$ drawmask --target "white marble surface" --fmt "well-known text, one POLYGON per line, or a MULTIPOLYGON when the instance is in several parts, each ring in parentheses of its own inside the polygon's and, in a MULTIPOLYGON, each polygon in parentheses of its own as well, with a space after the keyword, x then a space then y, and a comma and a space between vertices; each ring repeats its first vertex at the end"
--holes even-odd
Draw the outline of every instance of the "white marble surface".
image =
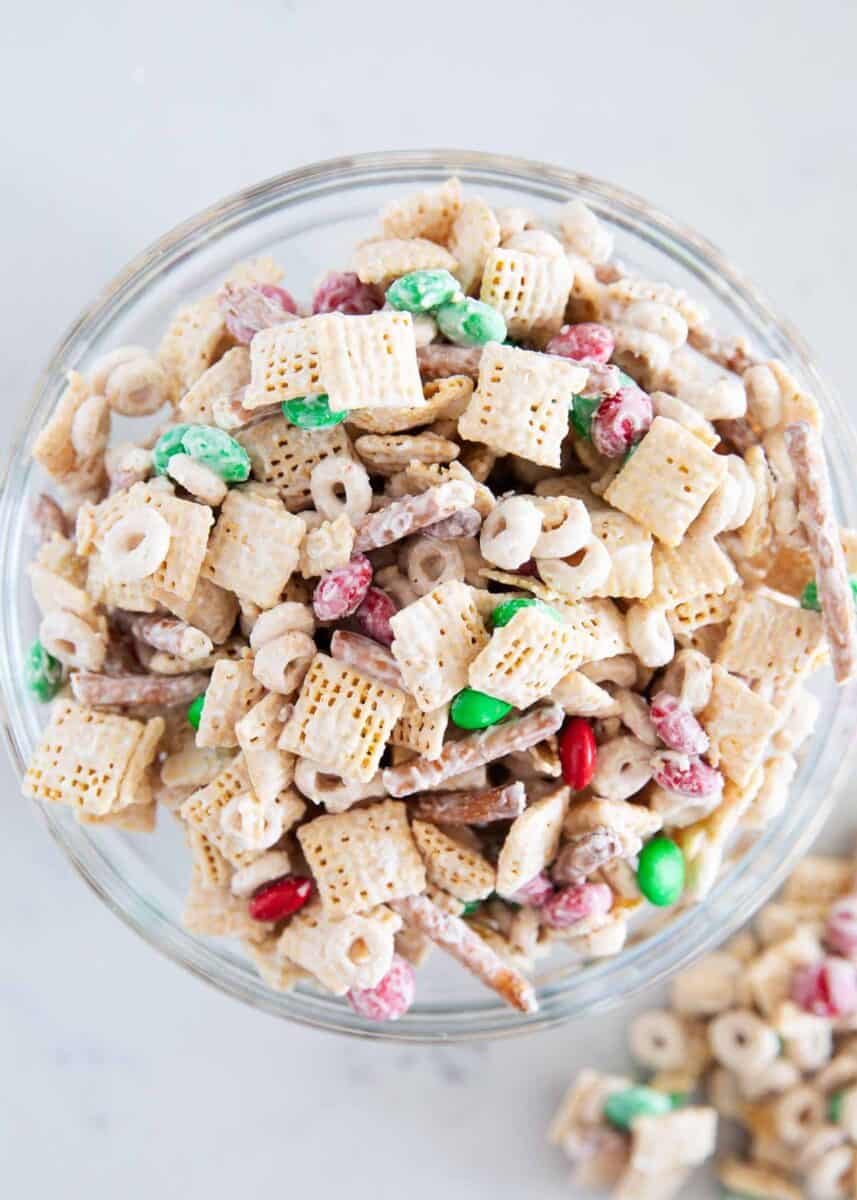
MULTIPOLYGON (((0 205, 5 231, 0 288, 2 447, 48 350, 89 297, 133 254, 182 217, 240 186, 309 160, 358 150, 444 144, 513 152, 584 169, 636 190, 703 231, 728 251, 806 333, 827 373, 845 393, 852 383, 855 182, 853 53, 857 16, 854 5, 784 0, 578 4, 568 2, 406 5, 288 0, 64 4, 37 0, 6 15, 0 62, 0 205)), ((85 891, 24 804, 5 760, 0 765, 5 807, 0 887, 4 952, 0 969, 0 1173, 6 1194, 18 1197, 238 1196, 276 1187, 385 1200, 476 1196, 569 1196, 561 1160, 542 1146, 545 1122, 568 1076, 587 1060, 620 1067, 626 1011, 533 1039, 468 1049, 389 1049, 288 1028, 236 1005, 154 955, 85 891)), ((854 823, 841 807, 824 840, 842 846, 854 823)), ((701 1181, 687 1195, 708 1194, 701 1181)))

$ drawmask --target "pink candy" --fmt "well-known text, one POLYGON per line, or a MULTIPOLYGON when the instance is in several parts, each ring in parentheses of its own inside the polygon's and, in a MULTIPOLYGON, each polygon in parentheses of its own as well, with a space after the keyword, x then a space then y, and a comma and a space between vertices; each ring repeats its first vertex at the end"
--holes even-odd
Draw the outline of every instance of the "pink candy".
POLYGON ((651 763, 655 782, 664 789, 692 798, 704 798, 723 788, 723 778, 720 772, 699 758, 674 751, 659 751, 652 756, 651 763))
POLYGON ((709 738, 692 712, 673 695, 665 691, 661 691, 652 699, 649 714, 659 738, 671 749, 687 755, 698 755, 703 753, 709 748, 709 738))
POLYGON ((542 871, 518 889, 509 899, 515 903, 540 909, 554 894, 554 886, 544 871, 542 871))
POLYGON ((348 616, 355 612, 364 600, 372 580, 373 571, 370 561, 363 555, 357 555, 345 566, 337 569, 324 576, 316 586, 313 596, 313 610, 320 621, 335 621, 348 616))
POLYGON ((608 885, 601 883, 586 883, 566 887, 559 891, 540 908, 541 916, 544 923, 556 929, 567 928, 588 917, 603 915, 610 911, 613 901, 613 893, 608 885))
POLYGON ((411 1006, 415 996, 415 974, 411 965, 399 955, 395 954, 389 971, 375 987, 364 989, 351 989, 347 994, 348 1003, 358 1015, 368 1020, 375 1021, 397 1020, 406 1013, 411 1006))
POLYGON ((857 955, 857 896, 852 895, 839 900, 830 910, 824 935, 824 941, 830 949, 844 956, 849 957, 857 955))
POLYGON ((820 962, 798 967, 792 978, 791 997, 794 1002, 806 1011, 818 1016, 835 1018, 849 1015, 857 1011, 857 967, 841 958, 829 957, 820 962))
POLYGON ((314 294, 312 304, 312 314, 336 312, 352 315, 368 315, 380 309, 384 302, 384 296, 379 289, 371 285, 362 283, 357 275, 353 273, 331 272, 324 280, 314 294))
POLYGON ((359 607, 354 614, 354 621, 360 632, 385 646, 391 646, 394 636, 389 620, 398 610, 398 606, 391 596, 380 588, 370 587, 359 607))
POLYGON ((576 361, 589 360, 599 363, 607 363, 612 356, 615 345, 613 334, 607 327, 596 323, 582 323, 563 326, 559 333, 550 340, 545 348, 547 353, 566 357, 576 361))
POLYGON ((255 334, 261 330, 283 323, 287 316, 297 314, 297 305, 291 295, 284 289, 272 284, 254 284, 243 286, 226 284, 219 294, 220 309, 224 316, 226 327, 235 340, 242 344, 249 344, 255 334))
POLYGON ((651 400, 647 394, 635 386, 627 386, 602 400, 592 419, 591 436, 593 444, 600 453, 610 458, 622 457, 648 431, 653 419, 653 410, 651 400))

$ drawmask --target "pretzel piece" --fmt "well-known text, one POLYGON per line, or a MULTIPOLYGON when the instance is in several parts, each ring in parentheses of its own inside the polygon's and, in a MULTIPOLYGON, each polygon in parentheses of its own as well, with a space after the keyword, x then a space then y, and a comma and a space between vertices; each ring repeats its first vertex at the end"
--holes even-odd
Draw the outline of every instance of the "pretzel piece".
POLYGON ((435 787, 446 780, 483 765, 512 752, 528 749, 557 731, 564 719, 564 711, 557 705, 550 705, 533 711, 517 720, 494 726, 456 742, 447 742, 439 756, 433 761, 420 758, 383 770, 383 781, 389 793, 398 797, 435 787))
POLYGON ((529 1013, 537 1011, 537 999, 531 984, 516 970, 504 964, 497 954, 458 917, 445 913, 427 896, 415 895, 395 902, 391 905, 409 925, 415 926, 500 996, 504 1001, 520 1011, 529 1013))
POLYGON ((416 819, 444 825, 482 825, 501 820, 513 820, 521 815, 526 805, 526 793, 523 783, 517 782, 500 787, 456 792, 430 792, 409 798, 409 810, 416 819))
POLYGON ((797 486, 799 515, 808 539, 814 562, 825 633, 829 644, 834 675, 837 682, 845 682, 857 673, 857 619, 838 527, 835 519, 829 476, 819 436, 805 420, 787 426, 785 432, 786 445, 794 467, 797 486))
POLYGON ((355 552, 365 553, 394 543, 461 510, 472 506, 476 495, 475 485, 460 479, 451 479, 416 495, 409 495, 367 515, 357 524, 354 545, 355 552))
POLYGON ((353 668, 360 673, 370 677, 389 687, 406 690, 399 667, 394 658, 384 647, 370 638, 341 629, 336 629, 332 637, 330 651, 332 658, 353 668))

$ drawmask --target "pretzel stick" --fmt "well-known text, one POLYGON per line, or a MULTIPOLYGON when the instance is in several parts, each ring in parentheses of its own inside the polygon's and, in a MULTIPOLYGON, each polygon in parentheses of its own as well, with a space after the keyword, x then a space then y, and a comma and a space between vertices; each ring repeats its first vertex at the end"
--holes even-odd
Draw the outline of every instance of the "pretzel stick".
POLYGON ((419 494, 396 500, 376 512, 371 512, 357 524, 354 551, 364 553, 396 542, 419 530, 443 520, 463 509, 472 507, 475 497, 475 489, 473 485, 460 480, 452 480, 430 488, 419 494))
POLYGON ((448 778, 488 763, 514 751, 527 749, 558 730, 564 720, 564 710, 557 705, 549 705, 536 710, 514 721, 494 726, 458 741, 446 743, 439 756, 433 760, 418 758, 383 771, 383 781, 391 796, 400 797, 434 787, 448 778))
POLYGON ((787 448, 795 471, 799 515, 807 536, 816 572, 816 580, 824 627, 830 649, 834 675, 837 682, 845 682, 857 673, 857 624, 847 568, 835 515, 828 471, 819 437, 807 422, 801 421, 786 426, 784 434, 787 448))
POLYGON ((425 895, 417 895, 389 903, 409 924, 415 926, 436 944, 446 951, 511 1006, 521 1012, 530 1013, 537 1011, 538 1003, 532 984, 520 973, 505 964, 493 950, 458 917, 443 912, 425 895))
POLYGON ((399 667, 392 655, 381 646, 370 638, 342 630, 337 630, 332 636, 330 649, 331 657, 345 663, 361 673, 376 679, 386 685, 406 691, 399 667))
POLYGON ((65 537, 69 536, 71 528, 71 523, 58 503, 49 495, 42 493, 39 497, 33 509, 32 518, 41 542, 48 542, 55 533, 65 537))
POLYGON ((606 825, 601 825, 585 833, 579 834, 566 843, 551 867, 551 877, 556 884, 571 885, 578 885, 602 866, 616 858, 622 857, 623 847, 619 836, 606 825))
POLYGON ((417 349, 417 356, 420 373, 423 380, 430 381, 457 375, 466 375, 475 381, 478 377, 480 360, 482 353, 482 348, 459 347, 442 344, 431 344, 417 349))
POLYGON ((725 443, 737 452, 742 455, 753 446, 759 444, 759 438, 745 417, 744 417, 714 421, 715 429, 725 443))
POLYGON ((742 336, 722 336, 705 327, 699 326, 689 329, 688 338, 689 344, 705 357, 717 363, 726 369, 740 375, 756 362, 751 352, 751 348, 746 338, 742 336))
POLYGON ((206 690, 210 675, 203 672, 173 676, 134 675, 116 676, 85 672, 71 672, 70 681, 75 698, 81 703, 90 707, 147 704, 166 707, 187 703, 206 690))
POLYGON ((198 659, 207 657, 213 651, 213 644, 210 638, 200 630, 177 618, 143 614, 130 616, 118 610, 114 615, 114 621, 119 627, 127 630, 135 639, 155 649, 186 659, 198 659))
POLYGON ((511 820, 520 816, 526 806, 526 790, 520 781, 505 786, 480 790, 427 793, 412 797, 409 802, 410 815, 414 818, 434 823, 482 825, 501 820, 511 820))

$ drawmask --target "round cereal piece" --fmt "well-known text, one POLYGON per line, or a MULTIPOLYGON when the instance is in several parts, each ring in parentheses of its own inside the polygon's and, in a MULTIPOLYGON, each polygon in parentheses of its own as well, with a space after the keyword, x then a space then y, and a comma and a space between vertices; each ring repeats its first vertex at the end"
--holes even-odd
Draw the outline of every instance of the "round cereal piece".
POLYGON ((108 532, 103 542, 102 557, 107 574, 113 579, 120 582, 134 582, 151 576, 164 561, 169 551, 171 540, 170 526, 162 515, 151 507, 141 507, 130 512, 116 522, 108 532))
POLYGON ((611 800, 625 800, 639 792, 652 778, 651 760, 652 749, 634 736, 619 736, 599 747, 597 765, 592 780, 593 791, 598 795, 611 800))
POLYGON ((372 502, 372 489, 368 474, 363 465, 342 455, 335 455, 322 460, 313 469, 310 479, 310 489, 314 505, 324 518, 333 521, 344 512, 354 525, 369 513, 372 502))
POLYGON ((561 258, 565 256, 565 249, 559 240, 545 230, 537 229, 530 229, 516 232, 510 235, 503 243, 503 248, 515 250, 547 258, 561 258))
POLYGON ((542 531, 542 514, 532 501, 522 496, 516 496, 501 501, 495 506, 484 520, 480 536, 480 549, 485 559, 504 570, 513 570, 532 557, 533 551, 542 531))
POLYGON ((169 399, 169 384, 166 373, 160 363, 143 347, 128 346, 117 349, 98 359, 92 368, 91 379, 92 390, 105 397, 111 410, 124 416, 135 417, 150 415, 159 410, 169 399))
POLYGON ((592 529, 589 513, 582 501, 574 498, 560 497, 531 497, 531 502, 539 509, 542 519, 541 532, 532 552, 534 559, 562 559, 576 554, 585 547, 592 537, 592 529))
POLYGON ((626 625, 629 642, 633 652, 644 666, 654 668, 664 666, 672 660, 675 649, 674 637, 667 618, 667 610, 662 607, 650 607, 640 604, 632 604, 626 614, 626 625))
POLYGON ((787 1145, 800 1146, 814 1129, 824 1122, 826 1114, 826 1100, 820 1091, 806 1084, 802 1084, 791 1088, 775 1099, 773 1111, 775 1134, 787 1145))
POLYGON ((673 1013, 660 1009, 642 1013, 631 1022, 629 1037, 629 1046, 631 1054, 640 1065, 653 1071, 677 1071, 685 1067, 690 1054, 690 1046, 684 1022, 673 1013))
POLYGON ((764 431, 776 427, 782 423, 783 409, 783 399, 781 389, 775 374, 767 364, 756 364, 747 369, 742 376, 746 392, 747 406, 747 416, 752 425, 764 431))
POLYGON ((264 885, 289 874, 291 867, 290 859, 286 850, 270 850, 246 866, 235 871, 230 880, 230 890, 233 895, 243 898, 248 898, 264 885))
POLYGON ((805 1177, 807 1195, 813 1200, 844 1200, 854 1194, 851 1190, 851 1180, 855 1156, 854 1149, 847 1144, 829 1150, 810 1168, 805 1177))
POLYGON ((347 780, 326 770, 316 762, 305 758, 298 758, 295 767, 294 784, 303 795, 314 803, 322 806, 329 812, 338 813, 343 812, 359 801, 382 794, 384 788, 376 781, 364 784, 354 780, 347 780))
POLYGON ((461 551, 455 542, 436 541, 431 538, 415 537, 407 545, 403 553, 403 564, 407 577, 418 596, 423 596, 441 584, 451 580, 463 580, 465 576, 465 566, 461 551))
POLYGON ((255 851, 267 849, 279 840, 283 832, 283 815, 281 807, 273 800, 263 803, 253 793, 243 793, 233 797, 221 811, 220 822, 221 829, 238 851, 255 851))
POLYGON ((784 1038, 784 1053, 802 1072, 814 1072, 819 1070, 829 1062, 833 1053, 833 1034, 830 1025, 819 1025, 815 1028, 795 1037, 784 1038))
POLYGON ((170 457, 167 466, 167 475, 197 499, 213 507, 218 507, 224 500, 228 491, 227 485, 221 477, 208 466, 183 452, 170 457))
POLYGON ((39 630, 39 640, 45 652, 66 666, 89 671, 100 671, 106 656, 106 636, 93 630, 79 615, 58 609, 46 614, 42 619, 39 630))
POLYGON ((779 1053, 779 1040, 773 1029, 748 1009, 735 1009, 716 1016, 708 1026, 709 1042, 713 1055, 720 1064, 741 1076, 749 1076, 762 1071, 774 1062, 779 1053))
POLYGON ((76 454, 81 458, 89 458, 103 454, 106 449, 110 432, 110 410, 106 398, 96 393, 85 399, 73 416, 71 428, 70 440, 76 454))
POLYGON ((755 487, 752 476, 743 459, 737 455, 728 455, 726 459, 729 478, 733 481, 736 487, 736 497, 732 513, 729 520, 724 526, 724 532, 736 530, 742 527, 750 517, 755 501, 755 487))
POLYGON ((292 630, 264 642, 256 652, 253 668, 253 676, 270 691, 287 696, 295 692, 302 682, 315 651, 315 643, 307 634, 292 630))
POLYGON ((710 699, 713 683, 713 671, 711 661, 699 651, 691 648, 684 648, 677 653, 661 677, 661 689, 676 696, 680 703, 684 705, 694 714, 699 712, 706 707, 710 699))
POLYGON ((263 612, 256 618, 249 636, 250 648, 257 652, 265 643, 290 631, 296 631, 306 634, 310 639, 314 636, 316 624, 312 610, 309 605, 293 601, 285 601, 263 612))
POLYGON ((610 575, 612 564, 609 552, 599 538, 592 536, 578 552, 568 558, 544 558, 537 561, 538 573, 545 584, 564 597, 571 599, 584 599, 597 593, 603 589, 610 575))

